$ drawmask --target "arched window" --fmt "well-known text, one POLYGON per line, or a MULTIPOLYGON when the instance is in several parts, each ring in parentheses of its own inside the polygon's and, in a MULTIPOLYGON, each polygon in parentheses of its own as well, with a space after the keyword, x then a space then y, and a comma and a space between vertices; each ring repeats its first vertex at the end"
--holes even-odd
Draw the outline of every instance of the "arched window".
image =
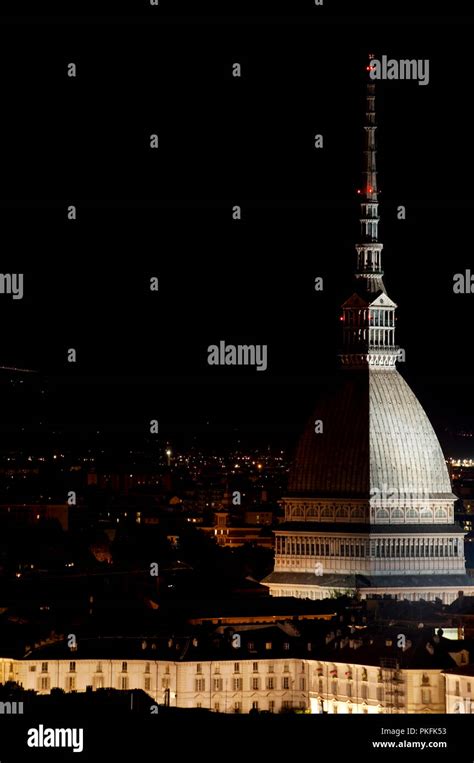
POLYGON ((433 517, 433 513, 432 509, 424 507, 426 508, 420 508, 420 519, 432 519, 433 517))

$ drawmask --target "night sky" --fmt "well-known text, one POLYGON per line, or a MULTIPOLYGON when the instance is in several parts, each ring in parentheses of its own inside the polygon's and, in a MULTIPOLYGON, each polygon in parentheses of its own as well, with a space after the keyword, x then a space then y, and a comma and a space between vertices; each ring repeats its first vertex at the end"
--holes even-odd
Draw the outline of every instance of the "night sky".
MULTIPOLYGON (((406 350, 407 362, 398 366, 429 414, 442 440, 449 430, 474 428, 473 376, 470 367, 473 295, 453 295, 453 275, 474 267, 472 240, 474 155, 472 140, 472 23, 338 23, 303 20, 264 26, 252 20, 231 25, 221 18, 198 27, 171 20, 161 25, 72 25, 57 23, 34 28, 12 23, 0 31, 2 94, 0 200, 2 271, 26 274, 23 301, 0 294, 0 363, 40 370, 45 385, 47 423, 85 441, 96 430, 133 440, 156 417, 165 440, 208 433, 217 442, 238 437, 250 442, 290 442, 301 430, 323 388, 331 384, 340 337, 339 306, 350 294, 359 227, 357 194, 362 158, 365 66, 367 55, 430 60, 430 85, 396 81, 380 83, 377 96, 379 186, 385 286, 398 305, 398 343, 406 350), (207 366, 207 346, 223 340, 232 344, 268 344, 268 371, 207 366), (72 60, 79 66, 77 79, 66 78, 66 65, 72 60), (78 220, 66 221, 66 205, 77 204, 78 220), (65 362, 68 347, 77 348, 78 363, 65 362), (159 150, 149 149, 149 134, 159 133, 159 150), (232 221, 232 205, 242 205, 242 221, 232 221), (159 276, 159 293, 149 292, 149 277, 159 276), (324 134, 324 149, 313 148, 314 133, 324 134), (242 64, 242 79, 231 77, 233 62, 242 64), (397 205, 406 205, 407 220, 396 220, 397 205), (314 277, 324 277, 324 292, 314 292, 314 277)), ((9 432, 14 409, 7 410, 1 426, 9 432)))

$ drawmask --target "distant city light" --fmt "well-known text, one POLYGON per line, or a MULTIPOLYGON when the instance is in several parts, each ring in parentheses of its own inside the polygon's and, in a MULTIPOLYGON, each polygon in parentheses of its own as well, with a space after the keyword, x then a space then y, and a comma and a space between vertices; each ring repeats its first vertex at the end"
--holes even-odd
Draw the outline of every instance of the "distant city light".
POLYGON ((450 458, 450 463, 452 466, 456 466, 458 467, 462 466, 469 467, 474 466, 474 460, 472 459, 456 459, 450 458))

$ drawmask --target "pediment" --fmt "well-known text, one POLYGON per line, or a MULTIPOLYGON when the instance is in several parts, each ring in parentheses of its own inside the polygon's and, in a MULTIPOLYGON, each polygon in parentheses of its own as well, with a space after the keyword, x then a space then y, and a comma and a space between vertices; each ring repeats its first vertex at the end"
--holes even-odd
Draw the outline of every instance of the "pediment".
POLYGON ((369 307, 370 303, 366 300, 365 300, 358 294, 354 292, 347 300, 343 303, 342 308, 365 308, 369 307))
POLYGON ((392 300, 388 297, 386 293, 380 293, 374 300, 370 302, 370 307, 389 307, 396 308, 397 304, 392 300))

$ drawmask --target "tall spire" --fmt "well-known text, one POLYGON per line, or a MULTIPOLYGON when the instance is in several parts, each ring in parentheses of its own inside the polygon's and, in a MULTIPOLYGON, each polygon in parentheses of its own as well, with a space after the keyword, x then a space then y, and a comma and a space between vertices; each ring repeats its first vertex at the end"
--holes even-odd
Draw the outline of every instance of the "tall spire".
MULTIPOLYGON (((360 230, 361 236, 360 243, 356 245, 357 259, 356 278, 365 279, 365 286, 368 291, 384 290, 381 257, 383 245, 378 240, 378 223, 379 225, 377 176, 376 161, 376 138, 375 87, 374 83, 367 83, 366 108, 364 130, 364 162, 362 174, 362 187, 358 192, 361 197, 360 208, 360 230)), ((368 71, 371 69, 369 61, 368 71)))
MULTIPOLYGON (((360 240, 356 245, 357 261, 355 275, 355 293, 342 305, 343 337, 343 350, 340 357, 343 367, 363 367, 394 368, 399 351, 395 343, 395 313, 396 305, 387 295, 383 281, 383 273, 381 260, 383 245, 378 239, 379 211, 376 159, 376 140, 375 85, 370 81, 366 86, 366 107, 364 129, 364 160, 362 176, 362 188, 358 190, 360 201, 360 240)), ((371 67, 369 59, 368 71, 370 74, 371 67)))

